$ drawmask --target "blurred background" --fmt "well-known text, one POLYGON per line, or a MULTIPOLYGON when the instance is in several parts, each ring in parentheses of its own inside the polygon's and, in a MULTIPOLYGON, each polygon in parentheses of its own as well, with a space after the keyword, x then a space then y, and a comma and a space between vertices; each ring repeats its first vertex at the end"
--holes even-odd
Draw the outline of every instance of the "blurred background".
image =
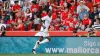
POLYGON ((0 31, 5 31, 3 30, 10 31, 39 31, 41 26, 40 22, 41 18, 47 16, 48 14, 48 10, 52 10, 53 14, 52 12, 52 22, 49 28, 49 31, 73 31, 77 30, 78 31, 90 31, 92 29, 95 31, 100 31, 100 0, 0 0, 0 31))

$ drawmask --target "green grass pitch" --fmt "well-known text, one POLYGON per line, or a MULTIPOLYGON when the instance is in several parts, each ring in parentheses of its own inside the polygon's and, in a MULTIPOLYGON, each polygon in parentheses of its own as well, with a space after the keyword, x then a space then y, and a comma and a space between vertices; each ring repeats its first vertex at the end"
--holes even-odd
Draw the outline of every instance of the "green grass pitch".
POLYGON ((100 54, 0 54, 0 56, 100 56, 100 54))

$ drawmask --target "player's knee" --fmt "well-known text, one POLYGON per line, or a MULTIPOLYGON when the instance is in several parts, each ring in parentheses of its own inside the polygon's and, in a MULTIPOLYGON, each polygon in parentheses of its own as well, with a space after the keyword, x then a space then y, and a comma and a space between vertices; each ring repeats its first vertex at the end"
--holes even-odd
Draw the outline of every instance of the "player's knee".
POLYGON ((51 38, 49 37, 46 38, 50 41, 51 41, 51 38))
POLYGON ((42 41, 43 39, 43 37, 40 37, 39 41, 42 41))
POLYGON ((47 39, 50 41, 51 41, 51 39, 47 39))

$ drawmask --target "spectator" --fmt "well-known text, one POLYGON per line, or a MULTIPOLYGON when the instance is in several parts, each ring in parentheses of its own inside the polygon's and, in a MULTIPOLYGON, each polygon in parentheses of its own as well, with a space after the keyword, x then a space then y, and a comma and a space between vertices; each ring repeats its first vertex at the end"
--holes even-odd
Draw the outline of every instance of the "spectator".
POLYGON ((38 15, 35 14, 34 17, 35 18, 34 21, 34 28, 35 30, 39 30, 40 25, 40 21, 41 21, 39 17, 38 19, 38 15))
POLYGON ((82 20, 80 20, 75 27, 77 31, 84 31, 85 30, 85 26, 82 24, 82 20))
POLYGON ((62 21, 66 19, 68 16, 69 11, 68 8, 65 8, 64 12, 61 13, 61 19, 62 21))
POLYGON ((15 22, 13 22, 9 24, 8 25, 6 29, 8 31, 14 31, 15 30, 14 27, 15 22))
POLYGON ((5 28, 6 29, 6 24, 5 24, 3 19, 0 20, 0 30, 3 30, 5 28), (3 28, 3 29, 2 28, 3 28))
POLYGON ((93 10, 95 10, 90 14, 90 18, 92 21, 92 25, 95 19, 95 16, 98 15, 98 10, 96 6, 94 6, 93 10))
POLYGON ((30 8, 30 6, 28 2, 26 2, 23 7, 23 11, 26 12, 27 8, 30 8))
POLYGON ((68 18, 65 19, 63 23, 66 29, 69 29, 67 28, 71 25, 69 24, 73 22, 72 14, 68 14, 68 18))
POLYGON ((41 7, 43 2, 46 6, 47 5, 47 1, 49 0, 40 0, 39 3, 39 4, 41 7))
POLYGON ((99 18, 99 15, 95 15, 94 22, 95 24, 96 19, 99 18))
POLYGON ((89 0, 87 0, 85 3, 86 6, 90 9, 90 13, 93 12, 93 2, 89 0))
POLYGON ((59 11, 60 13, 63 9, 64 11, 64 0, 60 0, 60 1, 57 0, 58 5, 59 9, 59 11))
POLYGON ((33 10, 37 9, 37 11, 40 9, 38 4, 36 4, 36 1, 32 1, 32 5, 31 8, 30 8, 32 13, 36 12, 33 10))
POLYGON ((38 8, 34 8, 34 13, 32 13, 32 18, 34 21, 34 16, 35 14, 38 15, 39 18, 41 14, 39 13, 41 12, 36 9, 38 8))
POLYGON ((14 4, 12 8, 13 9, 13 13, 14 11, 15 13, 19 11, 21 7, 18 3, 18 1, 14 1, 15 4, 14 4))
MULTIPOLYGON (((60 4, 57 6, 64 6, 64 0, 60 0, 60 4)), ((58 2, 58 1, 57 0, 57 2, 58 2)))
POLYGON ((74 16, 77 18, 78 18, 79 14, 78 15, 76 10, 73 10, 75 11, 71 14, 74 16))
POLYGON ((7 0, 4 4, 4 9, 8 11, 10 10, 8 10, 10 7, 10 5, 8 1, 7 0))
POLYGON ((10 24, 15 22, 15 20, 14 20, 12 15, 10 15, 10 18, 7 22, 7 24, 10 24))
POLYGON ((96 21, 93 26, 96 31, 100 31, 100 18, 97 18, 96 21))
POLYGON ((94 29, 91 29, 88 31, 89 33, 87 37, 94 36, 96 36, 96 32, 95 34, 94 29))
POLYGON ((24 21, 25 30, 28 31, 32 29, 33 24, 33 20, 29 17, 28 16, 26 21, 24 21))
POLYGON ((6 36, 6 29, 3 25, 0 30, 1 32, 2 30, 1 36, 6 36))
POLYGON ((93 0, 94 4, 95 5, 99 5, 100 4, 100 0, 93 0))
POLYGON ((21 19, 18 19, 18 25, 13 27, 16 29, 14 30, 19 31, 24 31, 24 25, 21 19))
POLYGON ((90 25, 86 25, 85 30, 86 31, 90 31, 91 30, 91 26, 90 25))
POLYGON ((98 13, 100 19, 100 4, 98 7, 98 13))
POLYGON ((94 24, 98 21, 97 18, 100 18, 100 7, 99 2, 96 2, 99 0, 94 0, 94 2, 96 3, 93 8, 93 2, 92 4, 93 0, 92 2, 88 0, 8 0, 10 1, 6 0, 4 0, 0 2, 0 20, 3 20, 4 22, 3 24, 7 25, 6 28, 9 31, 16 31, 14 30, 21 31, 19 30, 23 31, 23 30, 27 31, 32 30, 37 31, 39 30, 41 25, 39 24, 41 19, 39 18, 46 16, 48 14, 48 10, 51 9, 53 13, 52 14, 52 24, 50 26, 50 31, 73 31, 77 29, 79 30, 77 31, 88 31, 91 27, 91 22, 93 26, 94 25, 96 25, 94 24), (22 4, 25 3, 25 5, 22 4), (82 22, 79 21, 82 20, 82 22), (18 26, 22 25, 21 26, 21 27, 18 26), (78 3, 79 1, 79 5, 78 3), (77 10, 76 8, 77 6, 77 10))
POLYGON ((58 6, 57 0, 51 0, 50 2, 49 9, 53 11, 53 12, 57 12, 58 6))
POLYGON ((5 17, 5 22, 7 22, 9 20, 10 16, 10 5, 8 1, 6 1, 4 5, 5 17))
POLYGON ((88 12, 91 10, 86 6, 85 6, 83 1, 80 1, 80 3, 77 7, 77 13, 80 13, 82 8, 83 9, 84 9, 88 12))
POLYGON ((75 27, 79 21, 76 15, 74 15, 73 18, 73 22, 72 22, 74 25, 75 27))
POLYGON ((49 7, 50 6, 45 5, 44 3, 44 1, 40 7, 41 10, 40 11, 41 14, 43 11, 48 11, 49 7))
POLYGON ((1 18, 0 19, 3 19, 5 23, 5 15, 6 17, 5 13, 4 8, 1 8, 1 18))
POLYGON ((55 30, 53 25, 50 25, 49 31, 54 31, 55 30))
POLYGON ((89 13, 83 8, 81 8, 81 12, 79 13, 79 17, 82 21, 83 19, 85 14, 87 14, 89 17, 89 13))
POLYGON ((19 1, 18 4, 21 5, 20 2, 22 1, 18 0, 9 0, 11 6, 13 6, 15 3, 15 1, 19 1))
POLYGON ((21 8, 19 7, 21 7, 18 3, 18 1, 14 1, 15 4, 12 6, 12 13, 14 20, 16 17, 15 18, 16 13, 18 13, 21 8))
POLYGON ((22 15, 21 12, 20 12, 16 13, 15 23, 16 21, 17 23, 19 18, 20 19, 23 21, 22 15))
POLYGON ((88 25, 91 26, 91 21, 88 15, 86 14, 85 14, 83 19, 82 22, 85 27, 88 25))
POLYGON ((75 5, 74 1, 71 1, 70 4, 71 4, 70 11, 73 12, 74 12, 74 9, 75 11, 77 7, 75 5))
POLYGON ((64 8, 68 8, 69 9, 71 5, 70 3, 69 3, 65 0, 64 3, 64 8))
POLYGON ((27 8, 25 14, 25 18, 29 18, 32 19, 32 14, 29 8, 27 8))
POLYGON ((6 36, 6 32, 4 31, 3 30, 1 34, 0 32, 1 36, 6 36))
POLYGON ((68 31, 74 31, 75 29, 74 24, 73 23, 69 23, 68 31))
POLYGON ((61 21, 59 17, 53 21, 54 30, 57 31, 61 30, 60 29, 60 24, 61 26, 60 21, 61 21))
POLYGON ((62 26, 60 26, 59 29, 59 31, 65 31, 65 28, 62 26))
POLYGON ((10 5, 14 5, 14 1, 16 0, 10 0, 10 5))
POLYGON ((58 13, 54 12, 52 14, 52 20, 56 20, 57 18, 57 14, 58 13))
POLYGON ((28 31, 32 31, 30 30, 35 31, 36 31, 34 27, 33 20, 31 18, 28 22, 28 26, 25 27, 28 28, 28 31))

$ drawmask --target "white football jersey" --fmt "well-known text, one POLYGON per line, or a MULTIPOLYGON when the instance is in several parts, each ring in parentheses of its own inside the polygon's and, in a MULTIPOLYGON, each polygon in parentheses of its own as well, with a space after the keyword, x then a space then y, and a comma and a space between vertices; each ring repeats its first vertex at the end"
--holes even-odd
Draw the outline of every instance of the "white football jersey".
POLYGON ((48 16, 46 16, 41 19, 46 21, 42 23, 44 24, 42 25, 46 28, 44 29, 41 25, 41 30, 39 31, 48 32, 48 30, 52 20, 52 18, 47 15, 48 16))

